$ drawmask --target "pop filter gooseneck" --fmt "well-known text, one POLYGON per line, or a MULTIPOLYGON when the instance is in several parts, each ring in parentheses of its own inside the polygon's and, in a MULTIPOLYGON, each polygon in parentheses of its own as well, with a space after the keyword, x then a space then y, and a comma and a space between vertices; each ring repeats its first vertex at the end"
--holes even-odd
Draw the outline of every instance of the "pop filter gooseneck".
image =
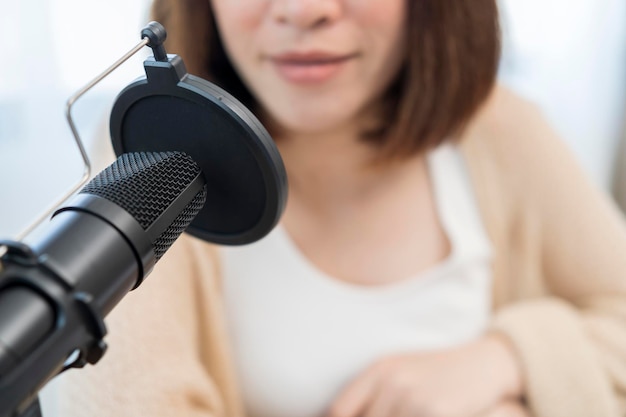
POLYGON ((151 37, 150 43, 155 55, 144 62, 146 76, 136 80, 124 89, 117 97, 111 113, 110 129, 113 146, 117 155, 132 152, 158 152, 181 151, 190 156, 202 170, 207 184, 207 202, 186 231, 204 240, 220 244, 237 245, 254 242, 269 233, 278 222, 286 204, 287 176, 279 153, 271 137, 255 116, 234 97, 219 87, 201 78, 188 74, 180 56, 166 54, 162 44, 165 38, 165 31, 159 23, 151 22, 151 30, 141 35, 151 37))

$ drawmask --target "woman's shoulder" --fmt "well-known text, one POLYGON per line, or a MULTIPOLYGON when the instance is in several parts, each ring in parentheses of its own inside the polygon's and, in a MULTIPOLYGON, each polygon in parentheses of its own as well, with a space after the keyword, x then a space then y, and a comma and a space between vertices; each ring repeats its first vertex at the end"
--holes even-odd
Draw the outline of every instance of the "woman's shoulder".
POLYGON ((468 126, 461 141, 462 146, 469 158, 478 164, 486 164, 494 168, 503 180, 511 180, 529 182, 541 181, 547 171, 576 169, 577 163, 572 152, 551 126, 538 106, 504 86, 497 85, 488 99, 468 126))
POLYGON ((509 156, 519 158, 529 154, 534 154, 548 142, 558 140, 556 135, 537 105, 526 99, 504 86, 498 84, 468 126, 462 139, 466 147, 480 146, 484 151, 490 151, 505 159, 509 156))

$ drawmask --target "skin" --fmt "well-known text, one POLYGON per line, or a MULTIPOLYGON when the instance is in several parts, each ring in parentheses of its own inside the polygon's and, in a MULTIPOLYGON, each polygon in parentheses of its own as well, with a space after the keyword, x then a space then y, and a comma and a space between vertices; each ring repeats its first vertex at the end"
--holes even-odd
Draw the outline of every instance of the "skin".
POLYGON ((335 131, 339 128, 354 128, 355 118, 364 106, 385 88, 401 66, 402 55, 396 47, 404 36, 402 22, 405 10, 403 2, 311 0, 289 1, 238 0, 228 1, 219 0, 213 2, 222 39, 239 73, 266 110, 284 128, 300 133, 317 134, 335 131), (286 53, 300 53, 319 52, 336 56, 354 56, 337 76, 324 82, 287 82, 277 71, 275 59, 286 53))
MULTIPOLYGON (((303 254, 320 269, 340 280, 361 285, 385 285, 413 276, 445 259, 450 254, 450 243, 438 217, 425 158, 419 154, 400 163, 372 166, 377 150, 359 140, 359 133, 367 120, 368 109, 397 73, 403 62, 401 52, 405 34, 406 3, 401 0, 213 0, 212 4, 225 47, 237 70, 280 133, 277 141, 290 179, 290 199, 281 223, 303 254)), ((380 359, 359 375, 339 393, 328 409, 328 417, 378 417, 421 416, 454 417, 517 417, 527 415, 519 400, 523 393, 523 382, 517 357, 508 342, 497 334, 488 334, 471 344, 440 352, 404 354, 380 359)))

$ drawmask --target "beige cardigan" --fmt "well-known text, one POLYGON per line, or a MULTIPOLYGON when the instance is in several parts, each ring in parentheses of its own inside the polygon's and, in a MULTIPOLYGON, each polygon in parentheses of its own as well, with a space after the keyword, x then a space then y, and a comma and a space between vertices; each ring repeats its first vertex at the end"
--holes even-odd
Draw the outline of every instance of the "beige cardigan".
MULTIPOLYGON (((626 416, 626 226, 610 199, 596 189, 586 178, 566 146, 559 142, 533 107, 499 88, 467 131, 462 145, 483 217, 495 250, 493 328, 509 336, 519 355, 525 374, 528 407, 536 417, 610 417, 626 416)), ((72 370, 62 378, 61 417, 134 416, 243 416, 231 361, 220 296, 218 249, 188 236, 180 238, 141 287, 127 296, 107 319, 110 349, 100 363, 82 370, 72 370)))

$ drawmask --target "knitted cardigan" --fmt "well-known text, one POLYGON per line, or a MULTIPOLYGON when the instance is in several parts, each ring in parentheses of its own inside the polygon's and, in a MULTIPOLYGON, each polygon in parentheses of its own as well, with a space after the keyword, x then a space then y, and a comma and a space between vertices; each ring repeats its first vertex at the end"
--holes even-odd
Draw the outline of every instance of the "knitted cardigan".
MULTIPOLYGON (((494 247, 493 272, 494 281, 492 329, 508 337, 522 364, 528 411, 536 417, 626 417, 626 225, 611 199, 600 191, 586 177, 568 148, 557 138, 534 107, 498 87, 467 129, 460 143, 487 232, 494 247)), ((141 286, 126 297, 107 318, 109 350, 99 364, 61 376, 60 408, 62 417, 161 416, 244 416, 244 412, 234 373, 220 295, 219 248, 185 235, 176 242, 141 286)))

